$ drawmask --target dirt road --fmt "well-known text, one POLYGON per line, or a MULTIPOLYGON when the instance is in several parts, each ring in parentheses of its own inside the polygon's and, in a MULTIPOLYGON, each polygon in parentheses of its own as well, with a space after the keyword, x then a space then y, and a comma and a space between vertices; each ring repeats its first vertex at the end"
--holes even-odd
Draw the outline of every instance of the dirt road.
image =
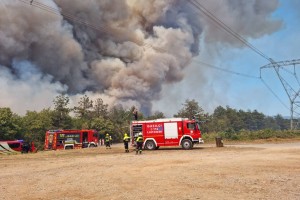
POLYGON ((217 148, 213 145, 200 145, 192 150, 184 150, 176 148, 166 149, 161 149, 154 151, 144 151, 142 155, 136 155, 132 152, 128 154, 123 153, 123 148, 121 144, 112 146, 111 150, 107 150, 103 147, 88 149, 42 152, 34 154, 5 156, 0 154, 0 195, 2 200, 19 199, 119 199, 300 199, 300 143, 294 143, 289 145, 283 144, 269 145, 234 145, 217 148))

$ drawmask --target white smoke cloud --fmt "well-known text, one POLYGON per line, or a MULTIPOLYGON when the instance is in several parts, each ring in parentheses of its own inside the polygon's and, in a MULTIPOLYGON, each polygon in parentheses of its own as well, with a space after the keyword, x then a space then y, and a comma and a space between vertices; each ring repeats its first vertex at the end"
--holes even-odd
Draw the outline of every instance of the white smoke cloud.
MULTIPOLYGON (((275 0, 264 1, 258 0, 252 0, 248 1, 242 0, 223 0, 219 3, 216 3, 216 1, 211 1, 199 0, 199 2, 225 24, 232 30, 240 35, 245 38, 258 38, 272 33, 280 29, 283 22, 272 19, 271 15, 276 9, 279 5, 279 1, 275 0)), ((210 19, 207 17, 203 17, 203 21, 205 25, 206 32, 205 37, 206 42, 215 43, 228 43, 234 46, 243 46, 243 43, 238 40, 224 31, 225 30, 220 31, 220 27, 210 19)))
MULTIPOLYGON (((199 37, 205 37, 203 45, 215 43, 224 43, 234 46, 241 46, 238 42, 217 29, 213 22, 205 17, 200 17, 193 5, 183 0, 90 0, 86 1, 78 0, 55 0, 49 1, 35 0, 31 6, 20 1, 12 0, 3 0, 0 9, 1 14, 0 23, 0 47, 1 95, 6 95, 6 99, 1 102, 0 106, 10 106, 17 112, 24 112, 24 108, 29 109, 37 109, 48 106, 59 92, 66 91, 75 102, 78 96, 84 94, 101 97, 110 105, 121 104, 128 107, 137 106, 147 115, 152 111, 152 101, 160 99, 163 95, 162 89, 164 85, 175 84, 185 79, 185 70, 191 62, 193 57, 199 54, 199 37), (8 93, 18 84, 24 85, 25 89, 15 94, 8 93), (18 107, 18 99, 30 100, 35 104, 18 107), (56 9, 59 13, 55 15, 35 7, 42 4, 46 9, 56 9), (15 66, 24 65, 13 63, 20 60, 30 66, 25 71, 15 66), (79 19, 87 22, 96 28, 91 28, 80 23, 79 19), (38 101, 38 96, 41 92, 48 101, 38 101), (25 74, 29 80, 23 80, 25 74), (38 86, 29 87, 30 83, 38 86), (76 17, 70 20, 70 15, 76 17), (45 105, 39 107, 34 105, 45 105)), ((234 0, 212 1, 202 1, 198 1, 218 15, 227 24, 245 37, 256 38, 273 32, 280 28, 281 23, 268 18, 278 4, 278 0, 261 1, 257 0, 245 1, 234 0)), ((200 79, 205 76, 205 70, 201 68, 198 72, 200 79)))
POLYGON ((9 107, 20 114, 25 114, 27 110, 37 110, 39 111, 45 108, 51 107, 53 103, 53 97, 67 90, 67 86, 62 84, 58 82, 53 81, 53 77, 50 75, 45 75, 40 72, 38 68, 31 63, 27 61, 17 61, 13 60, 12 67, 10 71, 10 69, 0 66, 0 92, 1 96, 0 101, 0 107, 9 107), (11 70, 14 70, 13 74, 11 70))

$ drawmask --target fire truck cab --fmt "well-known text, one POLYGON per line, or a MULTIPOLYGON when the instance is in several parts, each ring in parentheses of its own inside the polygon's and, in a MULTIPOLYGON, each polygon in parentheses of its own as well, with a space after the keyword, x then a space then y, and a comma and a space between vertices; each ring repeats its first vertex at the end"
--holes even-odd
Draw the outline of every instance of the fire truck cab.
POLYGON ((98 142, 99 138, 98 132, 95 130, 50 130, 46 132, 45 139, 45 144, 44 149, 47 150, 71 149, 76 149, 83 148, 94 147, 98 146, 98 142))
POLYGON ((190 120, 186 118, 168 118, 164 119, 160 119, 144 121, 131 121, 131 128, 130 132, 132 140, 132 144, 134 145, 135 138, 137 137, 139 132, 142 132, 144 140, 144 148, 150 150, 158 149, 161 146, 182 146, 183 149, 192 149, 195 143, 203 143, 201 136, 201 132, 199 128, 199 124, 194 120, 190 120))

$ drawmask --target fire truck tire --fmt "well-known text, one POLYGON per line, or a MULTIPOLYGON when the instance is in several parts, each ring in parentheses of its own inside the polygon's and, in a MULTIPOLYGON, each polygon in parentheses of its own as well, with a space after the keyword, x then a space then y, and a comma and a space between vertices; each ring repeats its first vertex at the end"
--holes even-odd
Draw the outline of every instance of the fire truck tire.
POLYGON ((93 148, 96 147, 94 144, 90 144, 89 148, 93 148))
POLYGON ((188 150, 192 148, 193 146, 191 140, 188 139, 184 139, 182 142, 182 148, 186 150, 188 150))
POLYGON ((155 145, 154 141, 150 140, 148 141, 147 141, 145 145, 145 149, 149 150, 153 150, 156 149, 156 145, 155 145))

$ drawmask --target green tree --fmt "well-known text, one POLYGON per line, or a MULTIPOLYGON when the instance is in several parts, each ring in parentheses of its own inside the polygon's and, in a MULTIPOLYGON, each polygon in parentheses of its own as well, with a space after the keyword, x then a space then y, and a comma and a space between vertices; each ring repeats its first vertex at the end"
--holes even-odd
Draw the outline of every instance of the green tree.
POLYGON ((53 129, 52 120, 53 111, 52 111, 48 108, 49 109, 44 109, 40 112, 32 111, 27 111, 26 115, 22 118, 23 124, 24 135, 26 140, 29 141, 34 141, 36 145, 39 149, 42 149, 44 143, 45 137, 45 132, 48 130, 53 129))
POLYGON ((100 117, 107 118, 108 116, 108 104, 104 104, 103 100, 100 98, 98 98, 94 103, 93 109, 92 113, 93 111, 93 117, 99 118, 100 117))
POLYGON ((91 101, 87 95, 83 95, 85 96, 81 97, 79 103, 78 101, 78 106, 75 106, 74 108, 74 112, 76 115, 78 117, 82 119, 89 120, 91 120, 92 116, 93 103, 92 99, 91 101))
POLYGON ((114 125, 114 133, 113 138, 118 141, 121 141, 124 133, 129 131, 130 121, 132 117, 132 113, 131 110, 126 110, 120 105, 115 105, 109 110, 109 114, 108 116, 114 125))
POLYGON ((266 116, 264 122, 265 120, 265 127, 263 128, 267 129, 276 130, 280 130, 280 127, 276 122, 274 118, 275 117, 266 116))
POLYGON ((279 127, 280 130, 288 130, 290 128, 289 125, 289 120, 284 119, 281 115, 280 116, 279 114, 274 117, 274 118, 276 122, 276 123, 279 127))
POLYGON ((226 113, 226 109, 221 106, 218 106, 214 111, 213 116, 212 114, 212 119, 209 126, 212 127, 212 130, 218 132, 224 131, 228 127, 230 122, 228 118, 227 117, 226 113))
POLYGON ((265 128, 265 115, 261 113, 260 113, 256 110, 255 109, 252 113, 253 119, 253 126, 256 128, 251 130, 263 130, 261 129, 265 128))
POLYGON ((210 115, 207 113, 206 112, 200 120, 199 119, 200 129, 202 133, 208 133, 214 130, 214 125, 212 123, 213 119, 212 115, 210 115))
POLYGON ((228 128, 232 129, 237 132, 238 131, 242 129, 243 129, 244 125, 244 123, 237 110, 235 109, 233 109, 228 106, 226 108, 226 115, 229 120, 229 124, 230 126, 228 128))
POLYGON ((68 129, 72 128, 72 119, 69 114, 71 110, 72 109, 68 108, 69 102, 69 97, 63 94, 58 96, 54 99, 54 106, 55 106, 52 117, 53 126, 56 128, 61 129, 68 129))
POLYGON ((147 118, 149 120, 158 119, 165 118, 165 117, 164 113, 157 111, 155 112, 153 112, 155 113, 147 118))
MULTIPOLYGON (((103 118, 104 117, 100 117, 92 119, 91 124, 91 128, 96 130, 98 131, 100 135, 100 139, 104 139, 105 134, 108 133, 112 135, 114 135, 111 133, 115 133, 115 125, 111 120, 103 118)), ((115 137, 114 139, 116 139, 115 137)))
POLYGON ((12 112, 10 108, 0 108, 0 140, 8 140, 21 139, 22 135, 21 132, 21 128, 20 117, 12 112))
POLYGON ((187 99, 183 105, 183 108, 179 110, 179 112, 173 116, 175 117, 179 117, 192 119, 194 118, 199 119, 204 118, 204 111, 194 99, 192 100, 187 99))

